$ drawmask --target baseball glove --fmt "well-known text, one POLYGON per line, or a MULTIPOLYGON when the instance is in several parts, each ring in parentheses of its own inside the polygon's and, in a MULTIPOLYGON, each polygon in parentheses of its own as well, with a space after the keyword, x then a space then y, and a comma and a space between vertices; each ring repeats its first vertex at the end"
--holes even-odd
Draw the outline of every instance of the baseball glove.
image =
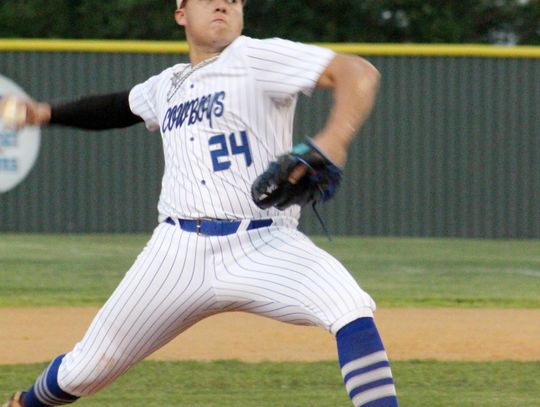
POLYGON ((325 202, 334 196, 343 176, 343 171, 328 158, 314 143, 311 139, 307 138, 304 143, 296 145, 291 152, 278 157, 276 161, 271 162, 266 170, 254 182, 251 189, 252 198, 257 206, 263 209, 274 207, 282 211, 292 205, 304 206, 309 203, 325 202), (289 181, 290 175, 300 164, 308 167, 306 172, 295 184, 289 181))

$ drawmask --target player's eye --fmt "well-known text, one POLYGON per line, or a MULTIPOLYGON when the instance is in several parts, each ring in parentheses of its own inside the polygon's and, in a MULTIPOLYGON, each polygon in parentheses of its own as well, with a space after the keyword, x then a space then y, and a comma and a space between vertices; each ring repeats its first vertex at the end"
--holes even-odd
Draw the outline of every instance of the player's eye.
MULTIPOLYGON (((227 0, 225 1, 229 4, 235 4, 239 3, 239 0, 227 0)), ((214 0, 201 0, 199 1, 204 2, 210 4, 214 2, 214 0)))
MULTIPOLYGON (((229 4, 235 4, 239 2, 239 0, 227 0, 225 1, 229 4)), ((212 3, 215 1, 213 0, 202 0, 205 1, 207 3, 212 3)))

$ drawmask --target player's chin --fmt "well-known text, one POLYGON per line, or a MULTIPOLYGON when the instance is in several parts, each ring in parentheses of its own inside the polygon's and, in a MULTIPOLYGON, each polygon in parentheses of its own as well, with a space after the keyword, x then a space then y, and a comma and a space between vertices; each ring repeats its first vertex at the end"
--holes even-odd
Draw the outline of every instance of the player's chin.
POLYGON ((241 34, 227 30, 223 30, 217 29, 213 31, 213 36, 212 44, 217 48, 224 49, 234 41, 241 34))
POLYGON ((218 19, 210 23, 209 30, 213 36, 218 36, 225 39, 233 40, 238 37, 241 33, 242 29, 235 21, 226 21, 218 19))

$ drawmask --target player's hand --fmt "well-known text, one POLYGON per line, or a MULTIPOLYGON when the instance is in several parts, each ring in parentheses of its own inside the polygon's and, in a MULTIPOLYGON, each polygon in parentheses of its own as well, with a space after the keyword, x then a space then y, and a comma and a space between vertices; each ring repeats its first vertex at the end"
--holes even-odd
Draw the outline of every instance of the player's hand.
POLYGON ((285 209, 292 205, 298 205, 303 206, 309 203, 329 200, 333 197, 340 183, 343 174, 342 169, 332 162, 313 140, 308 139, 305 143, 295 146, 292 152, 279 156, 276 161, 270 163, 268 168, 254 182, 251 189, 252 197, 256 205, 263 209, 274 207, 281 210, 285 209))
MULTIPOLYGON (((314 137, 312 141, 317 147, 320 152, 323 152, 325 158, 330 162, 339 168, 343 168, 346 164, 347 150, 346 146, 338 139, 330 135, 321 133, 314 137)), ((299 165, 293 169, 289 175, 288 181, 293 184, 295 184, 308 172, 309 168, 304 165, 299 165)))
POLYGON ((322 133, 314 137, 313 141, 321 152, 324 152, 324 156, 330 161, 337 166, 343 168, 346 164, 348 144, 345 144, 341 139, 330 134, 322 133))
POLYGON ((17 96, 11 96, 6 96, 0 100, 0 118, 5 128, 18 129, 28 126, 40 126, 46 124, 50 121, 51 113, 51 106, 45 103, 39 103, 31 99, 27 99, 17 96))

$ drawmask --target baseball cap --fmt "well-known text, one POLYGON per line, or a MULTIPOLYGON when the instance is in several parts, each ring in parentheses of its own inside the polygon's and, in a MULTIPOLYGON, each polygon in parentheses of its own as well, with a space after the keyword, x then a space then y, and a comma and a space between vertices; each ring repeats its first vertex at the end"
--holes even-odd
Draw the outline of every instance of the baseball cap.
MULTIPOLYGON (((181 8, 185 2, 185 0, 176 0, 177 4, 177 8, 181 8)), ((245 5, 247 1, 248 0, 242 0, 243 5, 245 5)))

